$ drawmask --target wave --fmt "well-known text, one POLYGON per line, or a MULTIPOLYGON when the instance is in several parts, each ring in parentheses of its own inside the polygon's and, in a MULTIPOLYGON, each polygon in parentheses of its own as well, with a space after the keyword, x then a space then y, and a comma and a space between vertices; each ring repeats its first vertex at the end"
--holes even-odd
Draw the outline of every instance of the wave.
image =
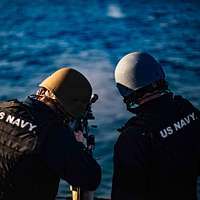
POLYGON ((124 14, 119 6, 115 4, 111 4, 108 6, 108 10, 107 14, 109 17, 116 18, 124 18, 125 16, 125 14, 124 14))

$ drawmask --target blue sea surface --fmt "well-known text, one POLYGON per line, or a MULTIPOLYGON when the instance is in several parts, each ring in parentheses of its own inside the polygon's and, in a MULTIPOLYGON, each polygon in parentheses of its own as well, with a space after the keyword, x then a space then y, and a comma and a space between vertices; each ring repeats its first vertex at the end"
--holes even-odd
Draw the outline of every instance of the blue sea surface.
MULTIPOLYGON (((96 197, 110 197, 112 174, 112 158, 113 146, 118 136, 117 130, 131 115, 127 112, 122 100, 115 86, 113 74, 116 64, 122 56, 133 51, 144 51, 148 52, 158 59, 163 66, 170 86, 175 93, 185 96, 196 106, 200 109, 200 33, 200 1, 172 0, 161 1, 157 0, 140 0, 136 1, 128 0, 38 0, 31 1, 20 0, 0 0, 0 7, 0 101, 12 98, 24 99, 28 95, 34 93, 42 79, 62 66, 74 67, 87 76, 93 86, 93 92, 99 94, 99 101, 92 107, 97 120, 89 122, 98 125, 97 129, 91 130, 96 136, 96 149, 94 155, 102 167, 103 173, 102 183, 95 193, 96 197)), ((68 185, 61 180, 58 196, 59 200, 69 194, 68 185)))

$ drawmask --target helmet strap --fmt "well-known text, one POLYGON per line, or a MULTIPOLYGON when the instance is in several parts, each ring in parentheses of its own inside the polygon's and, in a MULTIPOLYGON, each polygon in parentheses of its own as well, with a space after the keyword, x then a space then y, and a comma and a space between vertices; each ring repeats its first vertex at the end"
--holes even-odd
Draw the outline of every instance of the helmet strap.
POLYGON ((35 96, 37 100, 38 100, 44 103, 48 106, 62 119, 63 119, 64 123, 65 124, 66 124, 72 119, 71 115, 65 113, 64 110, 63 106, 62 105, 58 100, 54 94, 46 89, 47 88, 39 88, 39 90, 37 91, 35 96))
POLYGON ((161 80, 159 81, 158 81, 145 87, 132 92, 129 96, 124 97, 124 101, 127 107, 127 110, 131 112, 133 112, 135 108, 149 101, 159 97, 163 95, 171 92, 168 87, 167 83, 165 80, 161 80))

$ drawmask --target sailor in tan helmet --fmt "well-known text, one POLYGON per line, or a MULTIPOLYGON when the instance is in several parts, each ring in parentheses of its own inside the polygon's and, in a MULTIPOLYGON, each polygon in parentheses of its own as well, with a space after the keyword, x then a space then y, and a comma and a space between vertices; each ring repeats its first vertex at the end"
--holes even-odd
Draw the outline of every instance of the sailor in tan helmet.
POLYGON ((63 111, 67 116, 75 118, 80 117, 84 112, 88 103, 89 103, 91 96, 92 92, 92 88, 89 82, 81 73, 74 69, 65 67, 60 69, 44 80, 39 86, 48 90, 48 93, 52 93, 55 97, 53 99, 57 100, 60 105, 63 109, 63 111))
POLYGON ((76 186, 88 191, 93 191, 98 187, 101 177, 101 168, 91 155, 86 151, 81 139, 77 140, 69 126, 70 120, 78 118, 84 114, 91 97, 92 92, 92 88, 85 76, 73 68, 63 67, 41 82, 40 87, 36 94, 28 97, 25 101, 21 102, 17 100, 4 102, 0 103, 0 127, 2 127, 0 133, 0 200, 4 200, 19 199, 23 200, 27 199, 32 200, 50 200, 55 199, 59 184, 60 179, 66 180, 71 185, 76 186))

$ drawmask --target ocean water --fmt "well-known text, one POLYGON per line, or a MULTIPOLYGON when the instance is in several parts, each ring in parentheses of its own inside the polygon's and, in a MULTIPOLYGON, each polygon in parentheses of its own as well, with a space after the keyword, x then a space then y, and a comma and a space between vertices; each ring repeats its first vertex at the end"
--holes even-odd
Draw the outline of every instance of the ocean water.
MULTIPOLYGON (((0 0, 0 7, 0 101, 12 98, 24 99, 28 95, 34 92, 42 79, 62 66, 69 66, 77 69, 87 76, 93 86, 93 92, 99 94, 99 99, 93 107, 96 120, 89 123, 98 125, 97 129, 91 130, 96 136, 96 147, 94 155, 102 167, 103 173, 102 183, 95 193, 96 197, 109 197, 111 189, 112 169, 112 158, 113 146, 118 136, 117 130, 131 116, 126 110, 115 86, 113 72, 116 64, 122 56, 133 51, 146 51, 156 57, 162 64, 171 88, 176 93, 182 95, 191 100, 193 104, 200 108, 200 38, 199 34, 200 26, 200 1, 172 0, 161 1, 157 0, 140 0, 136 1, 128 0, 38 0, 31 1, 20 0, 0 0)), ((59 200, 69 194, 68 186, 65 182, 61 180, 58 196, 59 200)))

